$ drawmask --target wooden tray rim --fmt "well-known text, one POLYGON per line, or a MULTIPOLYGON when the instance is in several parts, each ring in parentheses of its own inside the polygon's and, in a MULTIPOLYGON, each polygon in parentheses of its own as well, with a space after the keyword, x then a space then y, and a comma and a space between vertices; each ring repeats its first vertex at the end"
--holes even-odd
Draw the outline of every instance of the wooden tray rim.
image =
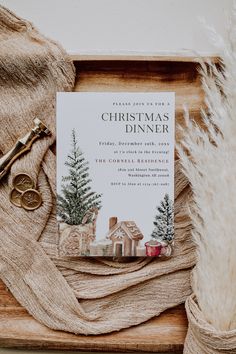
POLYGON ((146 55, 148 54, 140 55, 131 55, 119 54, 115 55, 105 54, 70 54, 69 57, 74 61, 147 61, 154 62, 152 61, 178 62, 189 62, 198 63, 210 61, 215 63, 219 61, 220 57, 215 55, 209 56, 193 56, 169 55, 146 55))

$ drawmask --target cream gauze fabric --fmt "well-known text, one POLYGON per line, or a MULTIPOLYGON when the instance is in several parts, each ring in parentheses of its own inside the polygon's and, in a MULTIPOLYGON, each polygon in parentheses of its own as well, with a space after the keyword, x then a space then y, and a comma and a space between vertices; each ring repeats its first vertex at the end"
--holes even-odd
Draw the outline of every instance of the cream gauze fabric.
POLYGON ((195 260, 194 248, 190 237, 191 225, 187 210, 188 204, 191 194, 187 181, 181 172, 177 161, 175 169, 176 186, 175 193, 175 254, 168 260, 141 258, 120 262, 112 259, 96 258, 61 259, 58 254, 58 236, 55 211, 56 207, 55 171, 56 159, 52 146, 55 141, 55 117, 56 91, 73 91, 75 72, 73 64, 60 46, 42 35, 28 22, 19 18, 4 8, 0 7, 0 148, 1 154, 7 153, 18 139, 23 137, 33 126, 33 119, 37 117, 50 127, 53 133, 52 137, 45 137, 34 143, 30 151, 14 163, 7 178, 0 182, 0 277, 21 305, 26 308, 31 315, 41 323, 53 329, 89 335, 111 332, 132 326, 145 321, 167 309, 183 302, 191 292, 190 283, 190 272, 195 260), (43 205, 35 211, 27 211, 10 203, 9 196, 14 176, 21 172, 29 174, 33 179, 43 198, 43 205))
POLYGON ((218 331, 209 323, 205 320, 204 316, 197 303, 195 296, 191 295, 186 301, 186 309, 189 322, 189 325, 184 347, 184 354, 194 354, 198 353, 205 354, 236 354, 236 330, 226 331, 218 331))

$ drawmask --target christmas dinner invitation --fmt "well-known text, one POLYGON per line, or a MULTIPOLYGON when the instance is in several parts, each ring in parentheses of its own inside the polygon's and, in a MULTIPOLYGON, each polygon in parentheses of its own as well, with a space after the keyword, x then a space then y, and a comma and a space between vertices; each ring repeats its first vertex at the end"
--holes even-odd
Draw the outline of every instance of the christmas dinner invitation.
POLYGON ((88 93, 57 93, 57 215, 59 234, 59 251, 61 255, 67 257, 90 256, 109 256, 113 257, 132 256, 148 256, 165 257, 171 255, 174 235, 174 167, 175 123, 175 93, 171 92, 136 93, 116 92, 88 93))

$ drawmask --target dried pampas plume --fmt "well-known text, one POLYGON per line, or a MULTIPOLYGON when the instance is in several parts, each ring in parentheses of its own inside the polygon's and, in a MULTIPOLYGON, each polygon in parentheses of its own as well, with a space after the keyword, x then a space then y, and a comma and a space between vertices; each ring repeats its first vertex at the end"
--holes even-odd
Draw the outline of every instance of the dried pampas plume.
POLYGON ((201 128, 191 121, 187 109, 185 113, 187 127, 183 131, 184 139, 178 148, 184 171, 192 186, 194 197, 194 203, 191 213, 194 227, 193 236, 197 246, 198 257, 197 264, 193 272, 193 289, 200 307, 206 319, 218 330, 225 331, 236 329, 236 8, 235 3, 227 41, 222 40, 211 28, 211 35, 221 51, 223 60, 220 66, 209 62, 202 65, 201 70, 202 81, 206 99, 207 113, 203 111, 202 116, 206 129, 201 128))

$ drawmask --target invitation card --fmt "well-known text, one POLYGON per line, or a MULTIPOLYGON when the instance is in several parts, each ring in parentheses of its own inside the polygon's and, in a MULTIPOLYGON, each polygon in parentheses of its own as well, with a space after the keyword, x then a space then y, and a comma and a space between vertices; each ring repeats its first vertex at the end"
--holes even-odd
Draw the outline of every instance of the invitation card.
POLYGON ((60 238, 59 252, 66 257, 89 256, 106 256, 110 257, 135 256, 170 256, 174 237, 174 156, 175 134, 175 93, 171 92, 136 93, 118 92, 86 93, 57 93, 57 215, 60 238))

